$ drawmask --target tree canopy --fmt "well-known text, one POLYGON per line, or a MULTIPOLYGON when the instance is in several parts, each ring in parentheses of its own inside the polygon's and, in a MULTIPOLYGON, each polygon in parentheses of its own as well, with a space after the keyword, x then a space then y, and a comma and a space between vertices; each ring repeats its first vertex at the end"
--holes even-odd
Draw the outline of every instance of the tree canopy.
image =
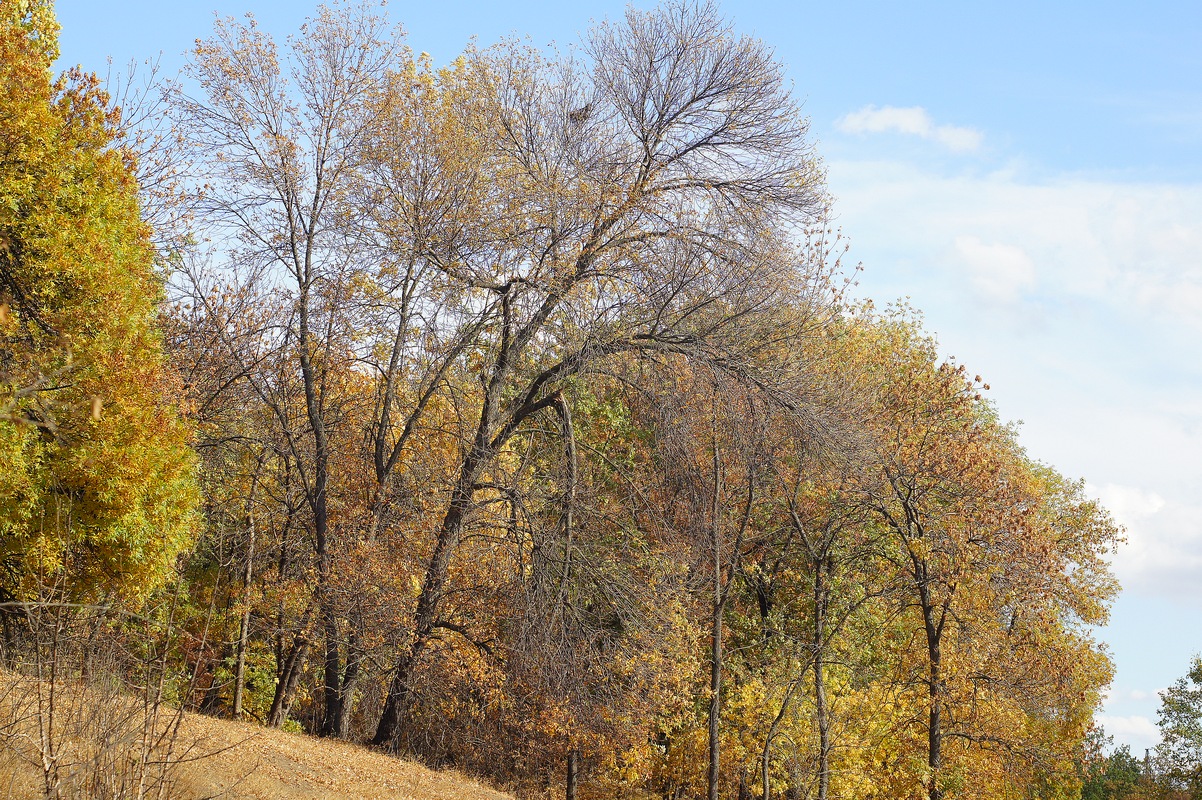
POLYGON ((403 31, 367 3, 320 8, 297 36, 279 45, 252 20, 219 19, 211 37, 198 40, 183 79, 164 88, 173 136, 154 140, 175 186, 155 185, 155 203, 174 203, 151 240, 120 113, 92 76, 50 77, 56 28, 47 3, 5 4, 0 44, 0 118, 0 535, 7 597, 24 600, 50 579, 83 599, 150 594, 181 551, 169 644, 176 699, 187 707, 345 738, 484 774, 532 798, 561 782, 568 797, 1073 798, 1088 781, 1082 753, 1112 665, 1094 635, 1118 589, 1105 559, 1122 533, 1083 487, 1030 456, 987 398, 988 385, 941 351, 910 309, 857 301, 809 127, 768 45, 736 32, 713 4, 674 0, 598 24, 567 57, 512 41, 467 51, 441 68, 407 47, 403 31))
POLYGON ((57 28, 48 2, 5 3, 0 14, 0 70, 6 90, 0 102, 0 367, 0 558, 3 564, 0 586, 9 599, 23 598, 63 571, 75 595, 96 597, 104 593, 142 592, 162 579, 174 556, 188 545, 195 531, 194 461, 178 411, 181 389, 166 364, 156 318, 162 291, 128 156, 118 144, 120 118, 94 77, 75 72, 55 80, 49 71, 57 53, 57 28))

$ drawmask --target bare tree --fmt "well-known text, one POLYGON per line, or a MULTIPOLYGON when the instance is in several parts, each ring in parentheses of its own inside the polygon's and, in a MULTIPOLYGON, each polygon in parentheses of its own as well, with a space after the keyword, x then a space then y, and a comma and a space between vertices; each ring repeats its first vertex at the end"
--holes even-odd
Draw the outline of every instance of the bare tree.
POLYGON ((331 437, 345 411, 346 398, 339 395, 337 375, 352 368, 354 322, 348 317, 360 253, 345 228, 344 202, 357 175, 358 152, 375 121, 371 100, 400 50, 400 32, 364 5, 338 11, 322 8, 290 45, 290 70, 282 66, 275 44, 253 22, 218 21, 213 39, 199 43, 186 75, 200 85, 204 95, 195 98, 178 86, 172 100, 196 189, 194 209, 200 220, 212 226, 220 259, 250 279, 244 287, 281 312, 260 346, 260 359, 273 362, 274 370, 257 369, 257 363, 245 363, 244 375, 274 418, 299 476, 311 517, 316 566, 316 592, 324 644, 324 735, 337 735, 345 730, 345 705, 351 702, 340 646, 344 639, 331 589, 336 543, 330 521, 331 437), (274 380, 292 374, 298 383, 274 380), (299 415, 292 398, 302 397, 299 415))
POLYGON ((476 508, 476 495, 497 457, 521 425, 563 402, 563 383, 622 353, 670 353, 715 364, 752 378, 758 354, 780 342, 778 289, 799 279, 780 243, 788 226, 810 219, 823 208, 821 175, 804 136, 807 127, 783 84, 781 68, 760 42, 734 36, 713 7, 677 2, 649 12, 630 11, 622 23, 601 25, 587 43, 591 69, 574 61, 548 61, 514 44, 472 55, 473 89, 480 112, 471 123, 482 150, 472 162, 480 189, 477 214, 463 237, 445 242, 436 255, 441 278, 454 284, 462 304, 487 314, 487 335, 473 349, 471 367, 480 380, 470 400, 476 418, 462 444, 462 458, 431 547, 408 639, 397 659, 373 743, 383 746, 397 742, 414 673, 433 636, 445 628, 442 613, 451 561, 476 508))

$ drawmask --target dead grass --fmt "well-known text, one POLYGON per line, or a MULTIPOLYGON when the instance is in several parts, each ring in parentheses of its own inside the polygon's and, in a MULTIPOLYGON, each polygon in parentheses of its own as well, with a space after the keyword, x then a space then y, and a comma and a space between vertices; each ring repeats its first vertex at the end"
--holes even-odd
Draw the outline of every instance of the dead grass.
POLYGON ((513 800, 512 796, 486 787, 452 771, 438 772, 355 745, 195 715, 186 715, 180 732, 185 740, 202 742, 210 751, 229 748, 199 761, 181 763, 177 782, 193 798, 219 797, 231 800, 277 800, 344 798, 351 800, 513 800))
POLYGON ((98 680, 86 687, 77 680, 41 680, 31 675, 0 671, 0 787, 10 798, 86 798, 90 800, 163 799, 177 796, 173 772, 178 761, 191 757, 196 743, 185 743, 177 734, 181 714, 160 704, 132 696, 124 685, 114 680, 98 680))
MULTIPOLYGON (((170 761, 146 796, 185 800, 324 800, 333 798, 352 800, 514 800, 511 796, 486 787, 454 772, 439 772, 351 744, 301 735, 161 708, 159 726, 179 724, 171 739, 170 761)), ((130 743, 110 732, 127 729, 136 718, 133 699, 75 687, 61 687, 57 708, 60 758, 88 767, 75 770, 61 782, 60 796, 138 797, 128 786, 99 792, 79 778, 98 773, 113 776, 131 756, 130 743), (116 716, 121 723, 101 726, 107 735, 96 736, 97 721, 116 716)), ((47 797, 38 743, 35 681, 0 672, 0 797, 16 800, 37 800, 47 797)), ((157 747, 155 759, 164 753, 157 747)))

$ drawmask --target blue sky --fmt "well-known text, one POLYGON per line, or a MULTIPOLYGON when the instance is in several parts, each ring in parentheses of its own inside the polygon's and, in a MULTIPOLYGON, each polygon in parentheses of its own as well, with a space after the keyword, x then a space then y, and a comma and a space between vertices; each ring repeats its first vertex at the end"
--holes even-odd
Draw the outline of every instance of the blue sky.
MULTIPOLYGON (((987 379, 1003 418, 1023 421, 1022 440, 1032 454, 1087 484, 1129 529, 1129 543, 1114 560, 1125 590, 1102 637, 1110 646, 1118 672, 1102 718, 1108 730, 1138 753, 1155 743, 1156 692, 1186 672, 1190 655, 1202 649, 1202 303, 1202 4, 1187 2, 724 3, 739 30, 766 40, 786 64, 828 170, 840 224, 852 240, 852 260, 864 262, 860 293, 883 302, 907 296, 921 310, 946 351, 987 379)), ((312 7, 274 0, 178 2, 59 0, 63 62, 104 73, 107 55, 119 66, 161 54, 165 73, 176 72, 191 41, 210 32, 214 15, 255 14, 263 27, 281 37, 295 30, 312 7)), ((445 63, 474 36, 484 45, 516 31, 537 45, 574 43, 594 19, 619 16, 625 4, 608 0, 511 4, 443 0, 435 3, 393 3, 389 14, 407 28, 409 45, 445 63)))

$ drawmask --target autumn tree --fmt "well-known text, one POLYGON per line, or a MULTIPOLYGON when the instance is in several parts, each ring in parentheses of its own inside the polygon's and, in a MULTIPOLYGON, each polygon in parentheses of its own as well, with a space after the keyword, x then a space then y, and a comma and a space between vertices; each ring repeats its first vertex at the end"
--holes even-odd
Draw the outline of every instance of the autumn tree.
POLYGON ((553 62, 512 45, 474 55, 480 70, 490 76, 475 141, 488 147, 472 165, 482 171, 483 213, 471 226, 469 235, 442 257, 442 275, 458 284, 464 305, 489 310, 489 336, 468 358, 480 379, 470 397, 475 419, 462 443, 462 457, 425 569, 408 642, 399 654, 373 743, 386 746, 399 735, 414 670, 440 625, 450 563, 474 514, 478 489, 520 426, 562 402, 562 383, 620 353, 669 352, 721 364, 732 372, 750 369, 758 343, 777 339, 771 330, 778 286, 795 280, 775 234, 820 210, 821 190, 801 118, 783 86, 781 70, 758 41, 734 37, 713 8, 684 4, 628 14, 624 23, 600 26, 589 39, 590 69, 574 62, 553 62))
POLYGON ((486 142, 478 137, 490 126, 483 118, 490 77, 484 65, 460 59, 450 67, 435 71, 425 56, 398 60, 371 99, 375 123, 365 133, 361 154, 361 170, 353 195, 356 235, 374 263, 362 276, 360 335, 369 342, 360 359, 377 376, 368 455, 375 484, 369 503, 369 538, 374 538, 384 522, 396 519, 395 484, 416 439, 430 431, 423 418, 431 403, 446 397, 455 369, 462 370, 464 355, 478 346, 497 317, 497 302, 472 303, 472 282, 463 282, 456 269, 462 258, 480 248, 478 224, 488 210, 488 173, 480 164, 488 156, 486 142))
POLYGON ((81 600, 140 597, 162 581, 175 556, 188 545, 194 532, 196 495, 192 457, 186 446, 188 433, 172 403, 180 389, 164 360, 156 310, 162 291, 147 227, 141 220, 131 154, 119 146, 120 119, 95 77, 75 71, 55 80, 50 69, 58 55, 57 26, 49 2, 11 2, 0 8, 0 70, 6 90, 0 102, 0 387, 0 594, 5 601, 29 599, 43 580, 56 580, 69 596, 81 600))
POLYGON ((706 727, 706 796, 716 799, 721 787, 721 725, 728 607, 737 587, 746 550, 757 533, 755 524, 762 494, 768 457, 762 446, 765 441, 763 399, 703 368, 692 372, 686 369, 660 377, 650 415, 663 482, 659 499, 669 528, 676 530, 691 576, 690 585, 699 598, 699 617, 709 634, 706 727))
POLYGON ((1066 775, 1072 758, 1068 744, 1083 737, 1099 689, 1109 679, 1109 665, 1084 626, 1103 621, 1116 586, 1103 558, 1119 534, 1106 512, 1082 496, 1081 487, 1030 461, 981 398, 982 383, 967 378, 964 368, 936 360, 932 341, 916 337, 913 325, 887 320, 875 326, 884 392, 880 400, 878 478, 862 486, 863 500, 891 533, 893 569, 908 591, 907 614, 912 614, 924 644, 921 684, 925 689, 926 792, 937 800, 958 784, 949 744, 965 757, 1005 751, 1010 766, 1030 770, 1018 778, 1021 785, 1041 770, 1066 775))
MULTIPOLYGON (((812 728, 812 767, 789 769, 789 783, 795 786, 811 781, 813 795, 821 800, 830 796, 840 727, 838 705, 849 671, 858 669, 862 679, 869 673, 864 666, 878 654, 848 631, 857 628, 879 637, 883 620, 876 617, 895 587, 881 559, 882 532, 855 497, 855 478, 866 465, 853 445, 856 437, 853 431, 842 448, 815 448, 795 445, 783 453, 774 470, 776 510, 779 519, 777 541, 747 571, 747 583, 762 625, 776 640, 769 651, 784 669, 778 704, 765 733, 759 766, 761 795, 771 797, 774 746, 779 736, 797 725, 790 722, 800 715, 812 728)), ((808 755, 808 749, 796 745, 788 759, 808 755)))
POLYGON ((199 243, 178 254, 171 339, 203 461, 208 528, 192 586, 212 605, 223 642, 203 702, 281 723, 290 712, 308 728, 479 770, 528 789, 562 779, 569 797, 646 785, 669 794, 691 788, 831 797, 880 793, 981 798, 1073 791, 1076 747, 1110 667, 1086 628, 1102 620, 1115 587, 1102 558, 1117 530, 1080 486, 1029 458, 962 368, 946 362, 909 316, 846 306, 818 163, 779 66, 762 43, 735 35, 711 4, 673 2, 594 27, 582 49, 566 59, 511 42, 467 52, 442 68, 402 47, 397 33, 366 5, 322 10, 281 50, 252 22, 220 21, 213 38, 198 44, 189 73, 197 92, 173 94, 199 243))
MULTIPOLYGON (((186 74, 201 87, 200 97, 178 89, 173 103, 186 158, 198 184, 193 210, 219 239, 214 255, 224 269, 238 271, 238 291, 252 295, 260 308, 273 308, 277 314, 250 349, 228 341, 225 350, 241 361, 239 373, 251 385, 279 431, 304 494, 314 549, 315 589, 324 647, 324 716, 319 730, 326 735, 344 735, 358 664, 353 629, 344 631, 332 586, 338 547, 332 462, 338 427, 346 424, 353 398, 345 390, 356 359, 352 310, 361 253, 346 228, 346 199, 355 178, 360 146, 376 120, 370 101, 399 52, 399 32, 365 7, 341 10, 321 9, 290 45, 290 64, 282 65, 275 43, 253 21, 218 20, 214 38, 199 43, 186 74)), ((192 304, 206 304, 210 293, 195 274, 190 279, 192 304)))

